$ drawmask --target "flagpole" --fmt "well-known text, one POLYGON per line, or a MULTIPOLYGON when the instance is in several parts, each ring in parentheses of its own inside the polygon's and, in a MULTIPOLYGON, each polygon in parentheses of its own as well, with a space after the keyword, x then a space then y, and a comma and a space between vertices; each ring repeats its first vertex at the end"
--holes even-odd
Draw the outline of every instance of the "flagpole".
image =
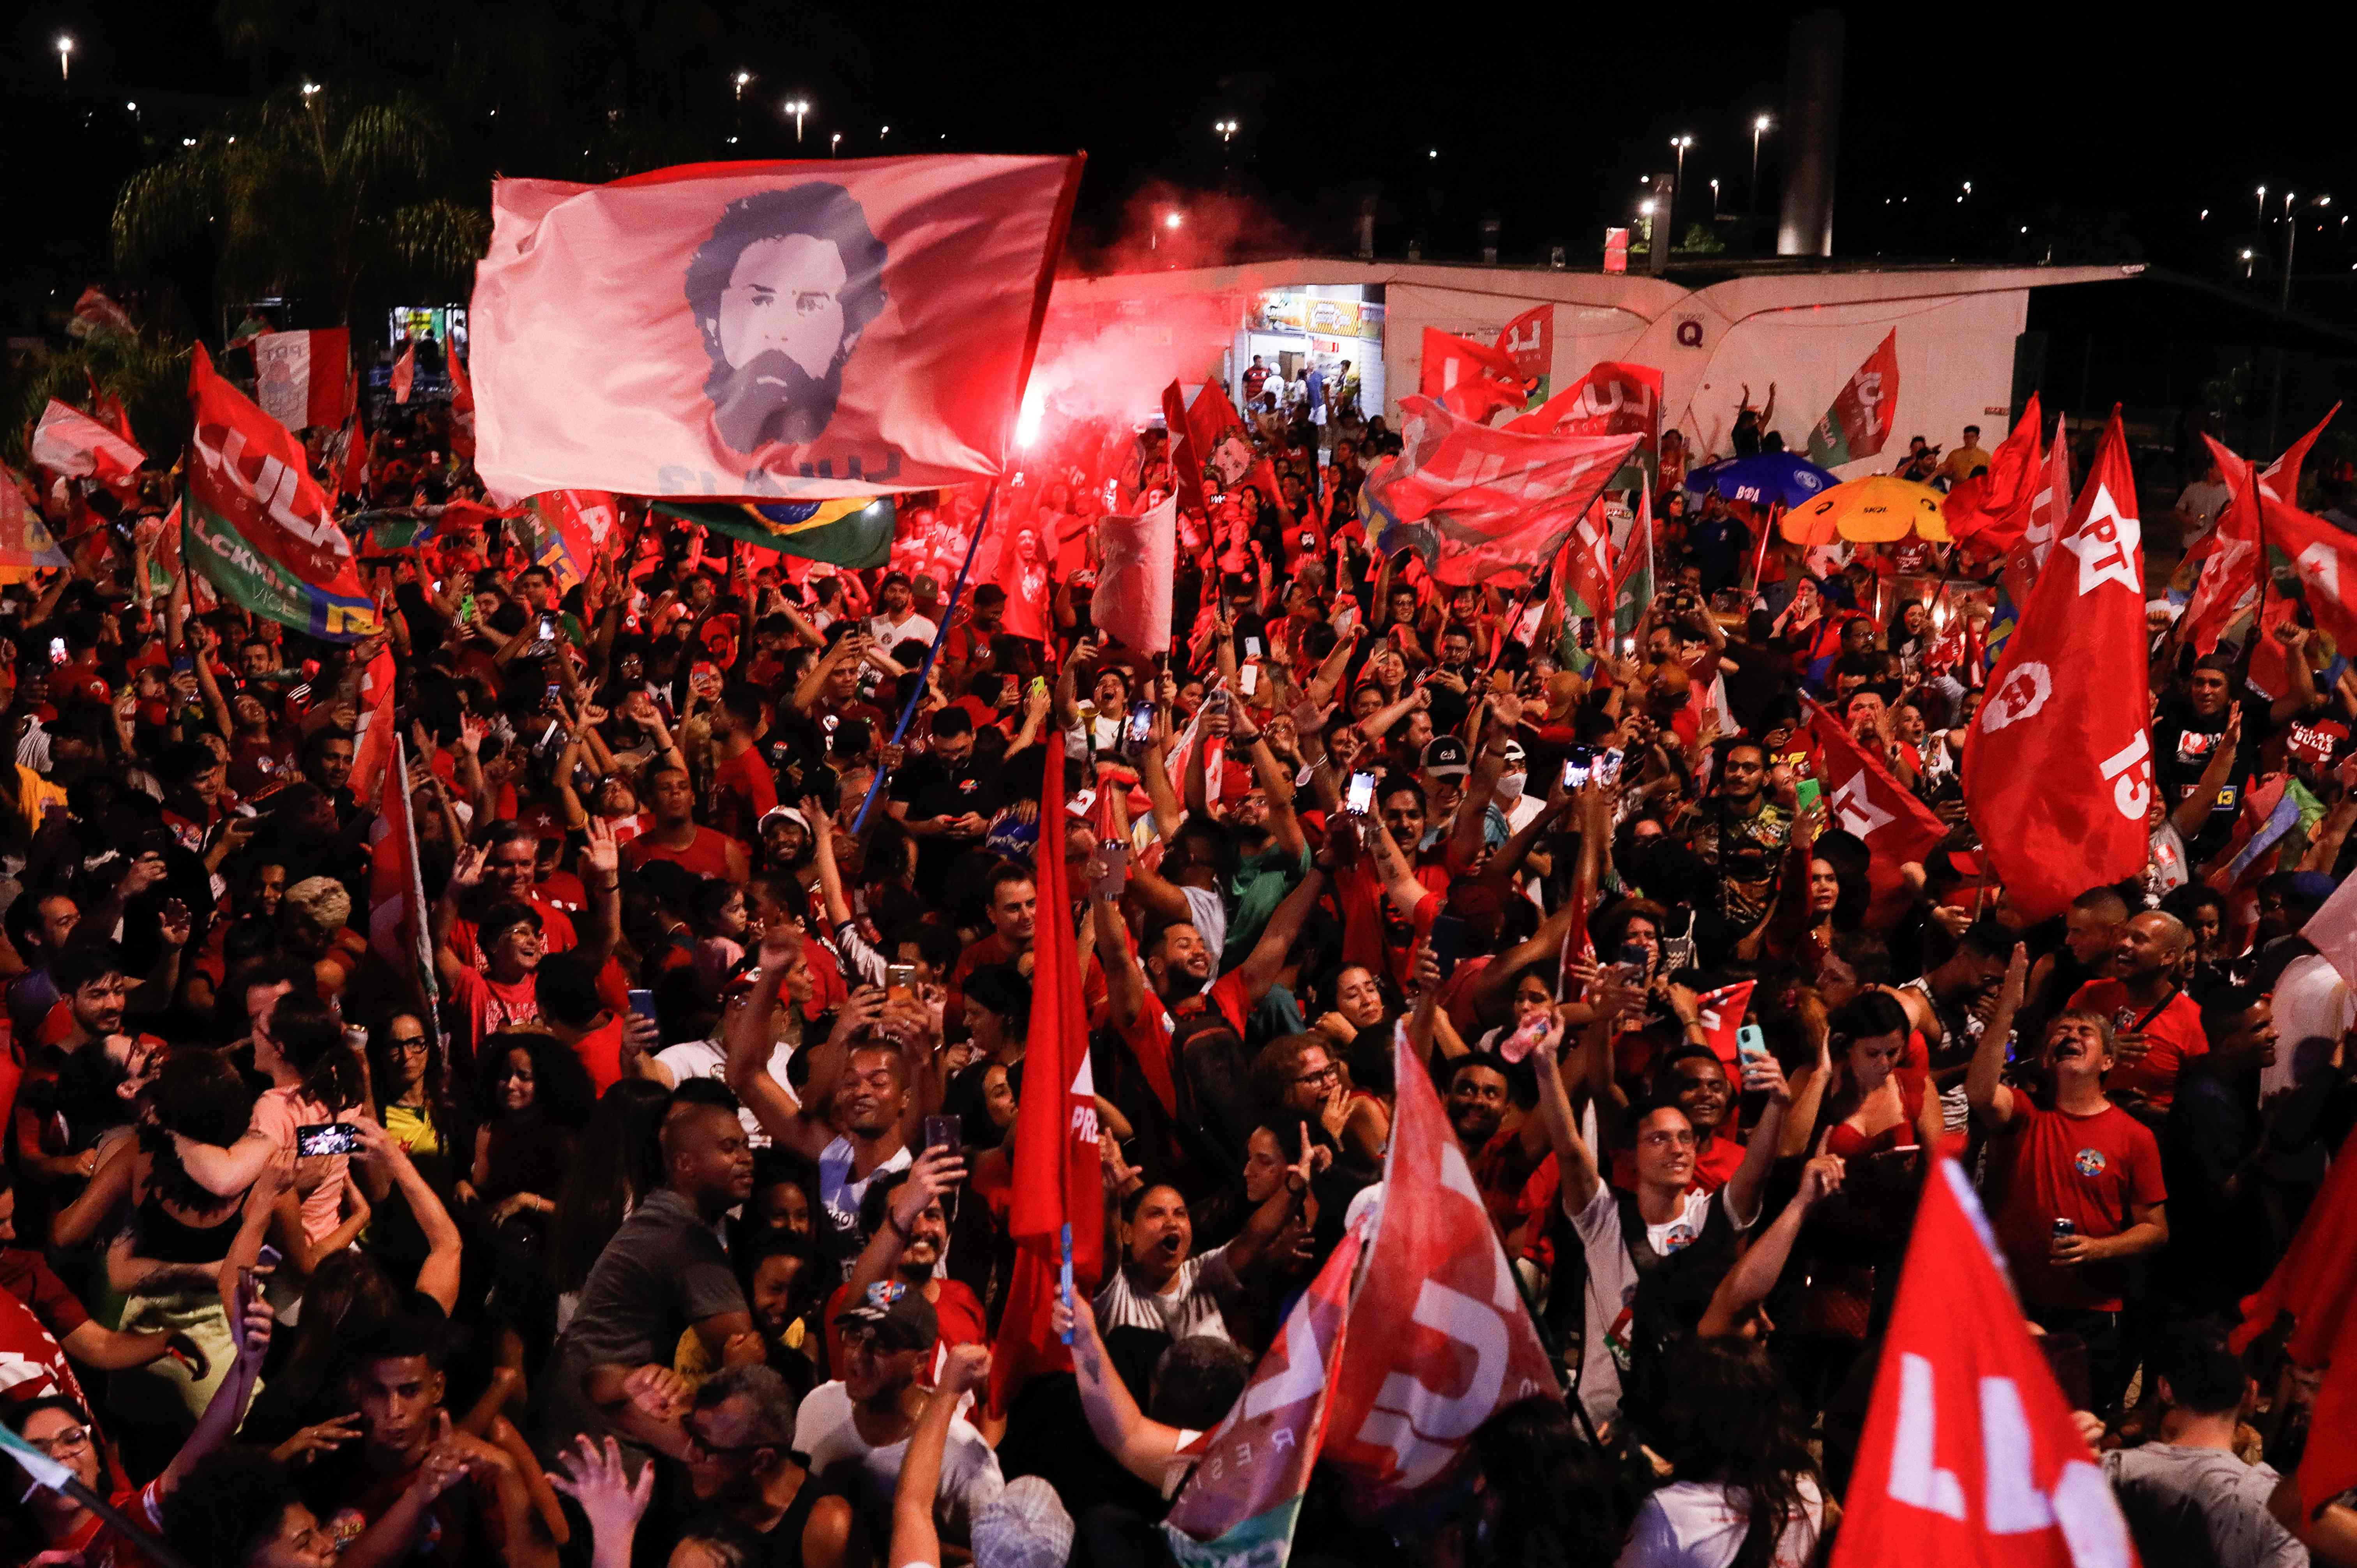
MULTIPOLYGON (((891 745, 900 746, 924 693, 929 678, 958 608, 982 538, 986 534, 999 483, 994 478, 984 502, 977 526, 938 623, 935 635, 919 671, 919 681, 910 694, 892 735, 891 745)), ((888 767, 879 765, 851 830, 855 837, 864 833, 872 810, 889 773, 888 767)))
POLYGON ((412 901, 412 960, 417 970, 419 989, 424 1000, 422 1020, 428 1034, 431 1052, 447 1075, 449 1069, 447 1041, 438 1024, 438 1000, 435 964, 426 941, 428 909, 422 880, 422 863, 415 833, 414 799, 407 783, 405 741, 396 725, 393 737, 392 772, 382 788, 402 789, 403 809, 402 819, 409 866, 408 883, 404 896, 412 901))

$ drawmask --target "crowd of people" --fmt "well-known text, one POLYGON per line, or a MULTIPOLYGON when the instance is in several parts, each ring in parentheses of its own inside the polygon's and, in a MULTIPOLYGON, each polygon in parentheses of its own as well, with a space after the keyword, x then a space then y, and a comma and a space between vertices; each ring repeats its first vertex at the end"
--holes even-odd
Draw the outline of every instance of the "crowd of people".
POLYGON ((145 1561, 145 1531, 187 1567, 1168 1563, 1170 1500, 1382 1173, 1405 1059, 1428 1075, 1562 1382, 1474 1431, 1456 1473, 1410 1511, 1372 1516, 1314 1475, 1294 1540, 1302 1562, 1802 1568, 1834 1539, 1926 1165, 1949 1148, 1976 1182, 2018 1294, 2149 1564, 2357 1564, 2357 1499, 2286 1504, 2315 1380, 2224 1335, 2287 1247, 2355 1119, 2348 988, 2298 932, 2357 857, 2357 684, 2299 624, 2277 632, 2286 694, 2247 686, 2250 650, 2196 658, 2158 629, 2149 671, 2157 775, 2150 868, 2030 924, 1986 871, 1958 772, 1988 658, 1874 572, 1758 545, 1762 521, 1715 499, 1685 518, 1681 447, 1664 454, 1653 597, 1625 643, 1540 595, 1445 585, 1370 546, 1355 490, 1396 440, 1345 383, 1275 371, 1243 387, 1254 479, 1213 469, 1208 514, 1180 518, 1169 652, 1127 649, 1092 622, 1098 516, 1141 511, 1178 483, 1161 429, 1061 436, 1000 489, 995 529, 1036 542, 1038 602, 1010 607, 1006 570, 955 586, 982 491, 904 498, 894 563, 843 571, 740 543, 627 499, 597 559, 562 579, 481 495, 441 404, 390 409, 346 510, 383 629, 355 643, 318 640, 150 575, 169 499, 59 483, 39 497, 74 566, 0 589, 12 768, 0 768, 7 1057, 0 1064, 0 1419, 134 1522, 129 1535, 68 1492, 11 1485, 9 1560, 103 1568, 145 1561), (1008 1221, 1037 944, 1060 925, 1078 941, 1101 1149, 1106 1277, 1057 1309, 1074 1363, 991 1406, 988 1368, 1013 1266, 1008 1221), (422 888, 419 962, 371 877, 392 846, 351 781, 365 670, 390 650, 422 888), (1884 870, 1826 796, 1803 699, 1818 701, 1951 831, 1923 860, 1884 870), (1034 859, 1049 739, 1063 736, 1067 903, 1043 907, 1034 859), (2222 893, 2245 800, 2297 799, 2298 828, 2222 893), (1743 1016, 1718 1019, 1713 993, 1749 982, 1743 1016), (420 525, 414 543, 378 548, 389 517, 420 525))

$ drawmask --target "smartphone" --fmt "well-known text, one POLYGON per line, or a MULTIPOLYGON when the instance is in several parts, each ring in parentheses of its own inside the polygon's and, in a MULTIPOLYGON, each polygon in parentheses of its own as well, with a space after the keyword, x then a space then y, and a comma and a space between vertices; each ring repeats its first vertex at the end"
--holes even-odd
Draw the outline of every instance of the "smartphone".
POLYGON ((554 641, 556 636, 556 623, 553 616, 544 614, 539 617, 538 625, 538 639, 543 641, 554 641))
POLYGON ((61 638, 51 638, 49 644, 49 658, 52 665, 61 665, 67 661, 68 656, 66 641, 61 638))
POLYGON ((1593 776, 1598 784, 1610 785, 1618 782, 1624 754, 1620 748, 1609 748, 1597 754, 1593 766, 1593 776))
POLYGON ((1642 986, 1650 977, 1652 954, 1643 945, 1636 943, 1622 943, 1616 954, 1615 965, 1626 974, 1632 984, 1642 986))
POLYGON ((1803 779, 1796 781, 1795 791, 1796 810, 1806 811, 1818 803, 1822 794, 1822 786, 1820 781, 1814 779, 1803 779))
POLYGON ((913 1000, 916 972, 914 964, 888 963, 886 987, 888 997, 913 1000))
POLYGON ((260 1248, 257 1256, 257 1265, 275 1269, 283 1260, 283 1254, 274 1245, 265 1242, 260 1248))
POLYGON ((1443 914, 1434 918, 1429 930, 1428 944, 1438 965, 1441 979, 1445 982, 1451 973, 1464 947, 1465 923, 1462 918, 1443 914))
POLYGON ((657 1017, 654 993, 650 989, 632 988, 627 993, 630 1010, 651 1024, 657 1023, 657 1017))
POLYGON ((1350 780, 1345 803, 1345 810, 1351 814, 1362 816, 1367 814, 1372 807, 1375 776, 1371 770, 1353 773, 1350 780))
POLYGON ((1263 647, 1261 639, 1254 636, 1246 636, 1243 640, 1244 653, 1248 659, 1258 659, 1263 657, 1263 647))
POLYGON ((552 712, 555 710, 561 694, 561 683, 552 682, 546 685, 544 697, 544 712, 552 712))
POLYGON ((1756 1024, 1744 1024, 1738 1028, 1737 1036, 1738 1062, 1746 1064, 1766 1058, 1768 1052, 1761 1029, 1756 1024))
POLYGON ((1246 664, 1239 671, 1239 684, 1243 694, 1249 696, 1254 693, 1258 685, 1259 667, 1254 664, 1246 664))
POLYGON ((1581 745, 1574 745, 1566 749, 1563 779, 1564 786, 1571 790, 1585 787, 1589 782, 1594 768, 1594 748, 1581 745))
POLYGON ((956 1114, 927 1115, 923 1120, 922 1142, 926 1150, 937 1147, 958 1148, 963 1144, 962 1117, 956 1114))
POLYGON ((360 1147, 359 1129, 348 1123, 327 1123, 297 1127, 296 1151, 298 1156, 304 1158, 338 1155, 349 1155, 360 1147))
POLYGON ((1126 746, 1133 751, 1141 751, 1150 743, 1154 711, 1153 703, 1141 701, 1134 705, 1128 717, 1126 734, 1126 746))
POLYGON ((365 1055, 368 1048, 370 1037, 368 1029, 364 1026, 348 1025, 343 1028, 343 1038, 347 1049, 358 1055, 365 1055))

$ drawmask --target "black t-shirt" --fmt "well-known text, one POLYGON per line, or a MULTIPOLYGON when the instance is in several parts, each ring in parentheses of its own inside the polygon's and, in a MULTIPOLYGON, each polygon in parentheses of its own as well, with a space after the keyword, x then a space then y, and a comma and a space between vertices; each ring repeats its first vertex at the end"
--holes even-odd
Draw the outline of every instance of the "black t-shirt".
MULTIPOLYGON (((911 757, 892 776, 888 787, 889 798, 906 806, 906 818, 911 822, 973 812, 987 817, 990 813, 985 778, 973 757, 952 765, 928 752, 911 757)), ((935 894, 952 864, 982 842, 976 838, 934 836, 911 839, 918 847, 917 878, 921 892, 935 894)))
MULTIPOLYGON (((2172 810, 2190 796, 2206 768, 2228 721, 2225 714, 2206 717, 2195 714, 2180 700, 2166 703, 2152 731, 2155 775, 2166 802, 2172 810)), ((2244 790, 2255 770, 2258 758, 2257 726, 2245 726, 2237 757, 2211 815, 2188 845, 2197 862, 2217 852, 2231 835, 2244 790)))

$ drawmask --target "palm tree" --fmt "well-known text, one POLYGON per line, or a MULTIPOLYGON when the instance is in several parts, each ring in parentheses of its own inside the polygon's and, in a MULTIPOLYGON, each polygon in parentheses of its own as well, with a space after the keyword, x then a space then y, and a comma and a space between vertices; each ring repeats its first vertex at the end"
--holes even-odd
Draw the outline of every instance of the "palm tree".
POLYGON ((192 256, 210 256, 220 297, 236 300, 273 295, 317 300, 349 325, 356 294, 365 278, 387 286, 406 279, 421 284, 461 282, 487 245, 490 221, 483 209, 431 191, 448 153, 448 134, 433 108, 406 92, 365 102, 317 86, 278 93, 209 132, 176 156, 133 176, 118 197, 112 225, 116 263, 125 273, 152 275, 185 268, 192 256))
POLYGON ((97 331, 58 351, 28 359, 0 381, 0 459, 21 468, 27 467, 28 435, 50 399, 89 411, 91 388, 120 400, 131 420, 135 440, 149 455, 165 461, 183 445, 191 424, 188 388, 191 344, 153 331, 138 332, 97 331))

